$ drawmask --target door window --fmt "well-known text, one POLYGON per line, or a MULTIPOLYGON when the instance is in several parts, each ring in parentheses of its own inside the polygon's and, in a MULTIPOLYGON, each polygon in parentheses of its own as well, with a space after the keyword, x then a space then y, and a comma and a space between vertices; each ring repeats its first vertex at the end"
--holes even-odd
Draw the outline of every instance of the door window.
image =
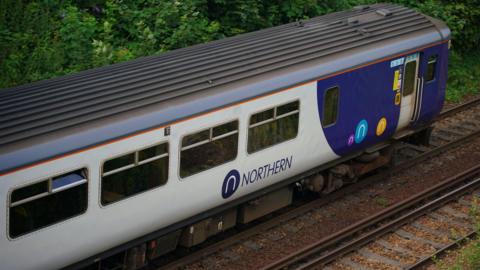
POLYGON ((407 96, 413 93, 415 86, 417 63, 416 61, 410 61, 412 62, 408 62, 405 66, 405 71, 403 91, 403 96, 407 96))

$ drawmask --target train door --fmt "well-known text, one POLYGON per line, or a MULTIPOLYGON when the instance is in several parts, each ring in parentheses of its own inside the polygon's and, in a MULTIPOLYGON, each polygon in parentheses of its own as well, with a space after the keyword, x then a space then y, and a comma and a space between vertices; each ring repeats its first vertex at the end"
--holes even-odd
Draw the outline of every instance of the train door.
POLYGON ((402 89, 399 121, 398 123, 397 130, 408 126, 411 121, 414 120, 415 114, 418 110, 417 106, 420 104, 419 98, 421 94, 418 90, 419 82, 419 53, 415 53, 406 57, 404 65, 402 89))

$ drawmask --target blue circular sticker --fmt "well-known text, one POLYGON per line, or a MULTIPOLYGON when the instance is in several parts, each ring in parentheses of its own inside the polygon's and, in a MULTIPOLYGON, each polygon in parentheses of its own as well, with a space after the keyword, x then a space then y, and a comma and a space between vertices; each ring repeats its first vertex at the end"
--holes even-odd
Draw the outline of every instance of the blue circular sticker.
POLYGON ((368 129, 368 124, 366 120, 364 119, 357 124, 357 126, 355 132, 355 141, 356 143, 360 143, 364 140, 367 135, 368 129))
POLYGON ((221 192, 224 199, 226 199, 233 195, 238 188, 240 184, 240 174, 237 170, 233 169, 228 173, 224 179, 221 192))

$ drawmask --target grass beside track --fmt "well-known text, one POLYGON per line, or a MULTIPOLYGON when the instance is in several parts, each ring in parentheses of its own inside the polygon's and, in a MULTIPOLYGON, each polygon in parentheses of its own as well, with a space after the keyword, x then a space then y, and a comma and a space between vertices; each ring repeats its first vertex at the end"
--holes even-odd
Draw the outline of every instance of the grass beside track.
POLYGON ((452 251, 446 255, 447 257, 439 259, 435 259, 435 263, 436 269, 445 270, 475 270, 480 269, 480 240, 476 239, 470 241, 464 246, 457 250, 452 251))
POLYGON ((437 269, 444 270, 475 270, 480 269, 480 239, 478 239, 478 236, 480 232, 480 205, 478 200, 474 199, 472 205, 473 205, 470 211, 470 215, 474 218, 475 222, 475 229, 477 236, 477 238, 471 240, 466 244, 464 246, 460 246, 459 249, 450 251, 445 258, 438 259, 440 258, 435 259, 435 265, 437 269))

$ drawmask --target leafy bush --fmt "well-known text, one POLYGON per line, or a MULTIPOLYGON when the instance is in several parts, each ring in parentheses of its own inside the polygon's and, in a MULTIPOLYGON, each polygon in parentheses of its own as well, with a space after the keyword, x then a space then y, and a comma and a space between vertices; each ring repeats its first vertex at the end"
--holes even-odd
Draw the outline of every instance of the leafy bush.
POLYGON ((460 101, 465 96, 480 93, 480 81, 477 79, 480 78, 480 52, 473 52, 469 54, 462 55, 454 51, 450 54, 449 65, 448 80, 446 97, 448 101, 456 102, 460 101))

